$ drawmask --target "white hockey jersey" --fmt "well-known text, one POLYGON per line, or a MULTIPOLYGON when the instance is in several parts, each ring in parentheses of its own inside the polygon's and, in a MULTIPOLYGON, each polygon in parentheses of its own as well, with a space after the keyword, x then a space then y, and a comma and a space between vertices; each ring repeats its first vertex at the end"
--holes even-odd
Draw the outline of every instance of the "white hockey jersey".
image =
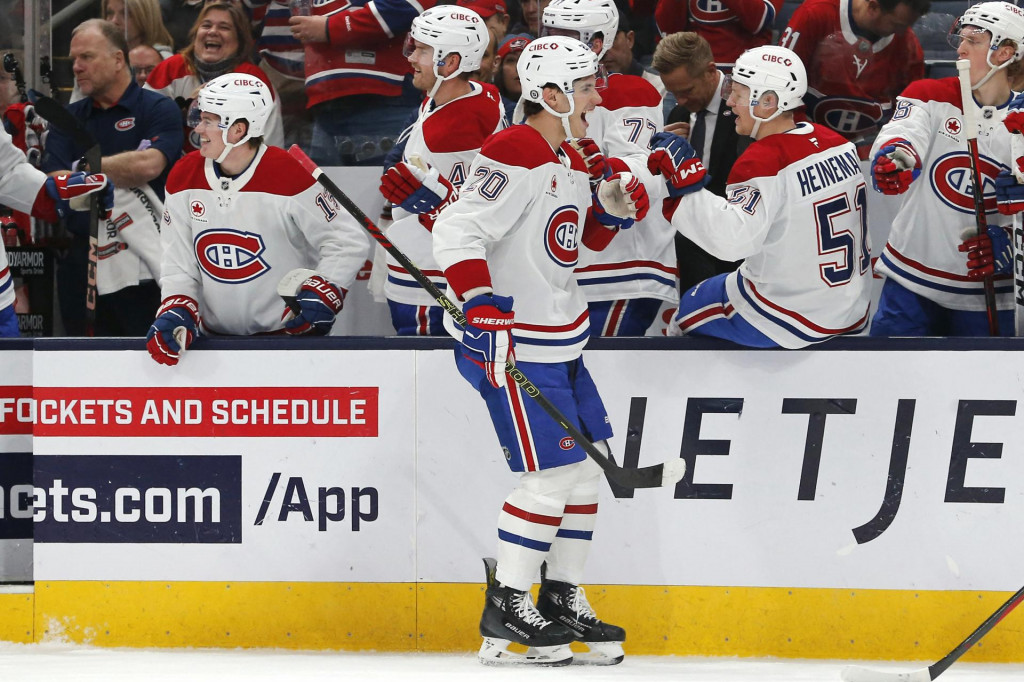
POLYGON ((866 188, 855 146, 823 126, 803 122, 785 134, 772 135, 752 143, 735 164, 729 178, 726 200, 704 189, 681 198, 671 220, 676 229, 713 255, 725 260, 745 259, 738 271, 727 275, 726 289, 730 304, 746 321, 784 348, 801 348, 839 334, 859 332, 868 322, 872 278, 866 218, 866 188))
MULTIPOLYGON (((895 138, 908 140, 923 161, 921 174, 904 195, 876 269, 909 290, 949 309, 985 311, 983 282, 968 280, 966 256, 958 250, 963 229, 976 224, 968 147, 964 133, 959 84, 957 77, 911 83, 900 96, 892 120, 882 128, 871 150, 872 158, 885 143, 895 138)), ((1010 219, 998 214, 994 181, 999 172, 1008 169, 1011 161, 1010 134, 1002 123, 1009 109, 1005 106, 985 107, 978 112, 978 144, 985 211, 989 225, 1008 224, 1010 219)), ((1008 275, 995 280, 998 308, 1008 308, 1011 304, 1012 285, 1008 275)))
POLYGON ((203 327, 215 334, 250 335, 281 330, 284 304, 276 290, 280 279, 296 268, 311 268, 339 287, 349 288, 366 259, 370 247, 362 228, 336 202, 293 158, 280 148, 261 146, 251 165, 235 179, 220 176, 214 162, 194 152, 177 163, 168 177, 162 235, 164 248, 161 283, 162 297, 183 294, 198 300, 203 327))
MULTIPOLYGON (((0 204, 25 213, 30 213, 37 196, 47 177, 28 163, 25 154, 15 146, 9 134, 0 125, 0 204)), ((11 276, 6 251, 0 242, 0 310, 14 304, 15 298, 14 284, 11 276)))
POLYGON ((647 169, 647 159, 650 153, 650 137, 664 127, 661 94, 643 77, 612 73, 608 80, 608 87, 601 91, 602 103, 586 116, 589 126, 587 134, 595 140, 605 156, 622 159, 633 174, 643 182, 648 192, 652 208, 645 219, 636 223, 631 229, 622 231, 604 251, 595 252, 585 248, 581 250, 577 276, 587 301, 604 301, 624 299, 653 298, 668 301, 677 301, 677 270, 673 228, 657 208, 665 194, 665 182, 660 176, 652 176, 647 169))
MULTIPOLYGON (((420 117, 412 127, 406 144, 403 160, 407 161, 413 155, 417 155, 458 188, 465 182, 470 165, 486 139, 505 126, 500 96, 495 86, 470 81, 472 92, 434 108, 432 102, 425 99, 420 108, 420 117)), ((421 224, 417 216, 395 206, 393 213, 395 221, 387 230, 388 238, 444 292, 448 284, 433 257, 431 232, 421 224)), ((387 259, 388 274, 384 286, 385 298, 401 303, 422 306, 437 305, 434 300, 389 253, 387 259)))
POLYGON ((160 280, 161 240, 159 230, 163 206, 156 193, 146 184, 128 189, 115 188, 115 200, 111 218, 100 223, 98 233, 98 247, 97 290, 100 295, 110 294, 146 280, 160 280))
MULTIPOLYGON (((433 231, 434 255, 456 294, 481 286, 491 286, 497 295, 514 296, 516 359, 529 362, 563 362, 578 358, 589 337, 589 318, 586 302, 574 275, 582 240, 597 250, 616 233, 586 218, 592 197, 586 167, 579 155, 565 142, 556 153, 538 131, 527 125, 515 125, 495 135, 486 142, 469 170, 470 178, 457 200, 440 214, 433 231)), ((445 326, 458 340, 462 337, 446 315, 445 326)))

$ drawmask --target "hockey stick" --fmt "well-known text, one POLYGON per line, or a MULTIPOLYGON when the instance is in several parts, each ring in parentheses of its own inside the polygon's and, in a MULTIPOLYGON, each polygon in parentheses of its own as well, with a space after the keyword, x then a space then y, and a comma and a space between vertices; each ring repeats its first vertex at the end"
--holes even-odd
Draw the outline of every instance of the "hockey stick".
MULTIPOLYGON (((965 134, 968 146, 977 232, 978 236, 987 233, 987 222, 983 197, 982 177, 979 169, 980 163, 977 138, 977 114, 971 89, 970 74, 970 60, 960 59, 956 62, 962 102, 965 134)), ((983 280, 986 309, 990 336, 1000 336, 994 283, 993 276, 989 275, 983 280)))
POLYGON ((1022 587, 991 615, 963 641, 945 656, 928 667, 907 673, 881 671, 850 665, 842 670, 841 679, 845 682, 929 682, 935 679, 947 669, 984 636, 1024 600, 1024 587, 1022 587))
MULTIPOLYGON (((1024 336, 1024 214, 1018 213, 1013 216, 1012 225, 1012 239, 1014 258, 1013 272, 1014 284, 1014 305, 1015 335, 1019 337, 1024 336)), ((1011 134, 1011 165, 1013 174, 1018 184, 1024 184, 1024 173, 1021 169, 1018 160, 1024 157, 1024 134, 1011 134)))
MULTIPOLYGON (((57 101, 44 95, 34 93, 35 98, 33 103, 38 114, 52 125, 60 129, 70 136, 75 144, 86 149, 84 157, 89 173, 101 173, 101 148, 93 137, 75 117, 57 101)), ((89 239, 86 290, 86 334, 93 337, 96 317, 99 220, 99 197, 97 192, 90 197, 89 222, 89 239)))
MULTIPOLYGON (((624 488, 650 488, 670 485, 679 481, 685 473, 685 462, 682 458, 647 467, 628 469, 619 466, 600 450, 548 400, 534 384, 511 362, 506 362, 505 371, 527 395, 534 399, 542 409, 564 429, 604 471, 608 480, 624 488)), ((466 318, 462 310, 457 306, 399 249, 390 242, 387 237, 339 187, 295 144, 287 152, 294 158, 352 215, 387 252, 391 254, 461 327, 466 325, 466 318)))

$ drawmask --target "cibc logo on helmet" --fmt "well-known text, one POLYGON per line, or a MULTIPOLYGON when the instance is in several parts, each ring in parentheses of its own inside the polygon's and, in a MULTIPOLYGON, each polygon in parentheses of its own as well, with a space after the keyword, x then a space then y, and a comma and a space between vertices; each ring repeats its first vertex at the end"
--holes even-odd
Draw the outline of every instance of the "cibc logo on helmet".
POLYGON ((788 67, 792 67, 792 60, 787 57, 770 53, 763 53, 761 56, 763 61, 781 64, 788 67))

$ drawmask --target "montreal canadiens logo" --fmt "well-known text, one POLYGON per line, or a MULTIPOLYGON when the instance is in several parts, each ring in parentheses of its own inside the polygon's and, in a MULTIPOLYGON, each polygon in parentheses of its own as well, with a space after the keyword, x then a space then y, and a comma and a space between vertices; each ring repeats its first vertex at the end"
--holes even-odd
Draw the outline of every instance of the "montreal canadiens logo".
POLYGON ((135 117, 129 117, 120 120, 115 123, 114 126, 118 131, 125 131, 130 130, 135 127, 135 117))
MULTIPOLYGON (((966 150, 950 153, 942 156, 931 166, 930 179, 935 193, 948 207, 966 214, 974 214, 973 186, 971 176, 969 155, 966 150)), ((983 156, 979 160, 979 171, 982 181, 982 196, 986 213, 994 213, 997 209, 994 180, 999 173, 1006 168, 983 156)))
POLYGON ((261 236, 255 234, 226 229, 215 229, 202 232, 196 237, 194 244, 196 256, 201 269, 211 278, 220 282, 235 284, 250 281, 270 270, 270 266, 260 257, 266 248, 261 236))
POLYGON ((573 438, 569 437, 564 437, 559 443, 559 447, 563 450, 571 450, 575 446, 575 442, 573 438))
POLYGON ((723 23, 734 20, 736 16, 735 13, 720 0, 690 0, 688 4, 691 16, 697 23, 723 23))
POLYGON ((562 267, 574 267, 578 262, 579 234, 579 216, 576 206, 564 206, 555 210, 547 222, 545 233, 545 245, 548 255, 562 267))
POLYGON ((868 131, 880 125, 885 113, 880 103, 854 98, 826 97, 814 103, 809 115, 816 122, 826 126, 838 132, 849 135, 868 131))

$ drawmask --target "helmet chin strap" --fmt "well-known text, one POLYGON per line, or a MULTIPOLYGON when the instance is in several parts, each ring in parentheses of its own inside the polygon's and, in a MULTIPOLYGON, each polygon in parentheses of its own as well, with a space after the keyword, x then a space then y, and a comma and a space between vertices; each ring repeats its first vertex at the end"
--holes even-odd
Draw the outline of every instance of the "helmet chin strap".
POLYGON ((1007 61, 1000 65, 993 65, 991 61, 992 52, 990 51, 986 56, 986 63, 990 68, 986 74, 978 83, 971 86, 971 91, 976 91, 986 83, 995 73, 1008 67, 1014 60, 1012 59, 1007 61))
POLYGON ((758 117, 754 112, 755 104, 753 100, 748 104, 748 109, 751 116, 755 122, 749 137, 756 140, 761 124, 770 122, 776 118, 783 112, 778 107, 773 114, 767 118, 758 117))
POLYGON ((230 125, 223 129, 222 135, 222 139, 224 143, 224 149, 219 156, 215 159, 216 163, 221 164, 234 148, 244 143, 250 139, 250 135, 247 128, 245 136, 235 143, 228 142, 228 132, 231 126, 230 125))

